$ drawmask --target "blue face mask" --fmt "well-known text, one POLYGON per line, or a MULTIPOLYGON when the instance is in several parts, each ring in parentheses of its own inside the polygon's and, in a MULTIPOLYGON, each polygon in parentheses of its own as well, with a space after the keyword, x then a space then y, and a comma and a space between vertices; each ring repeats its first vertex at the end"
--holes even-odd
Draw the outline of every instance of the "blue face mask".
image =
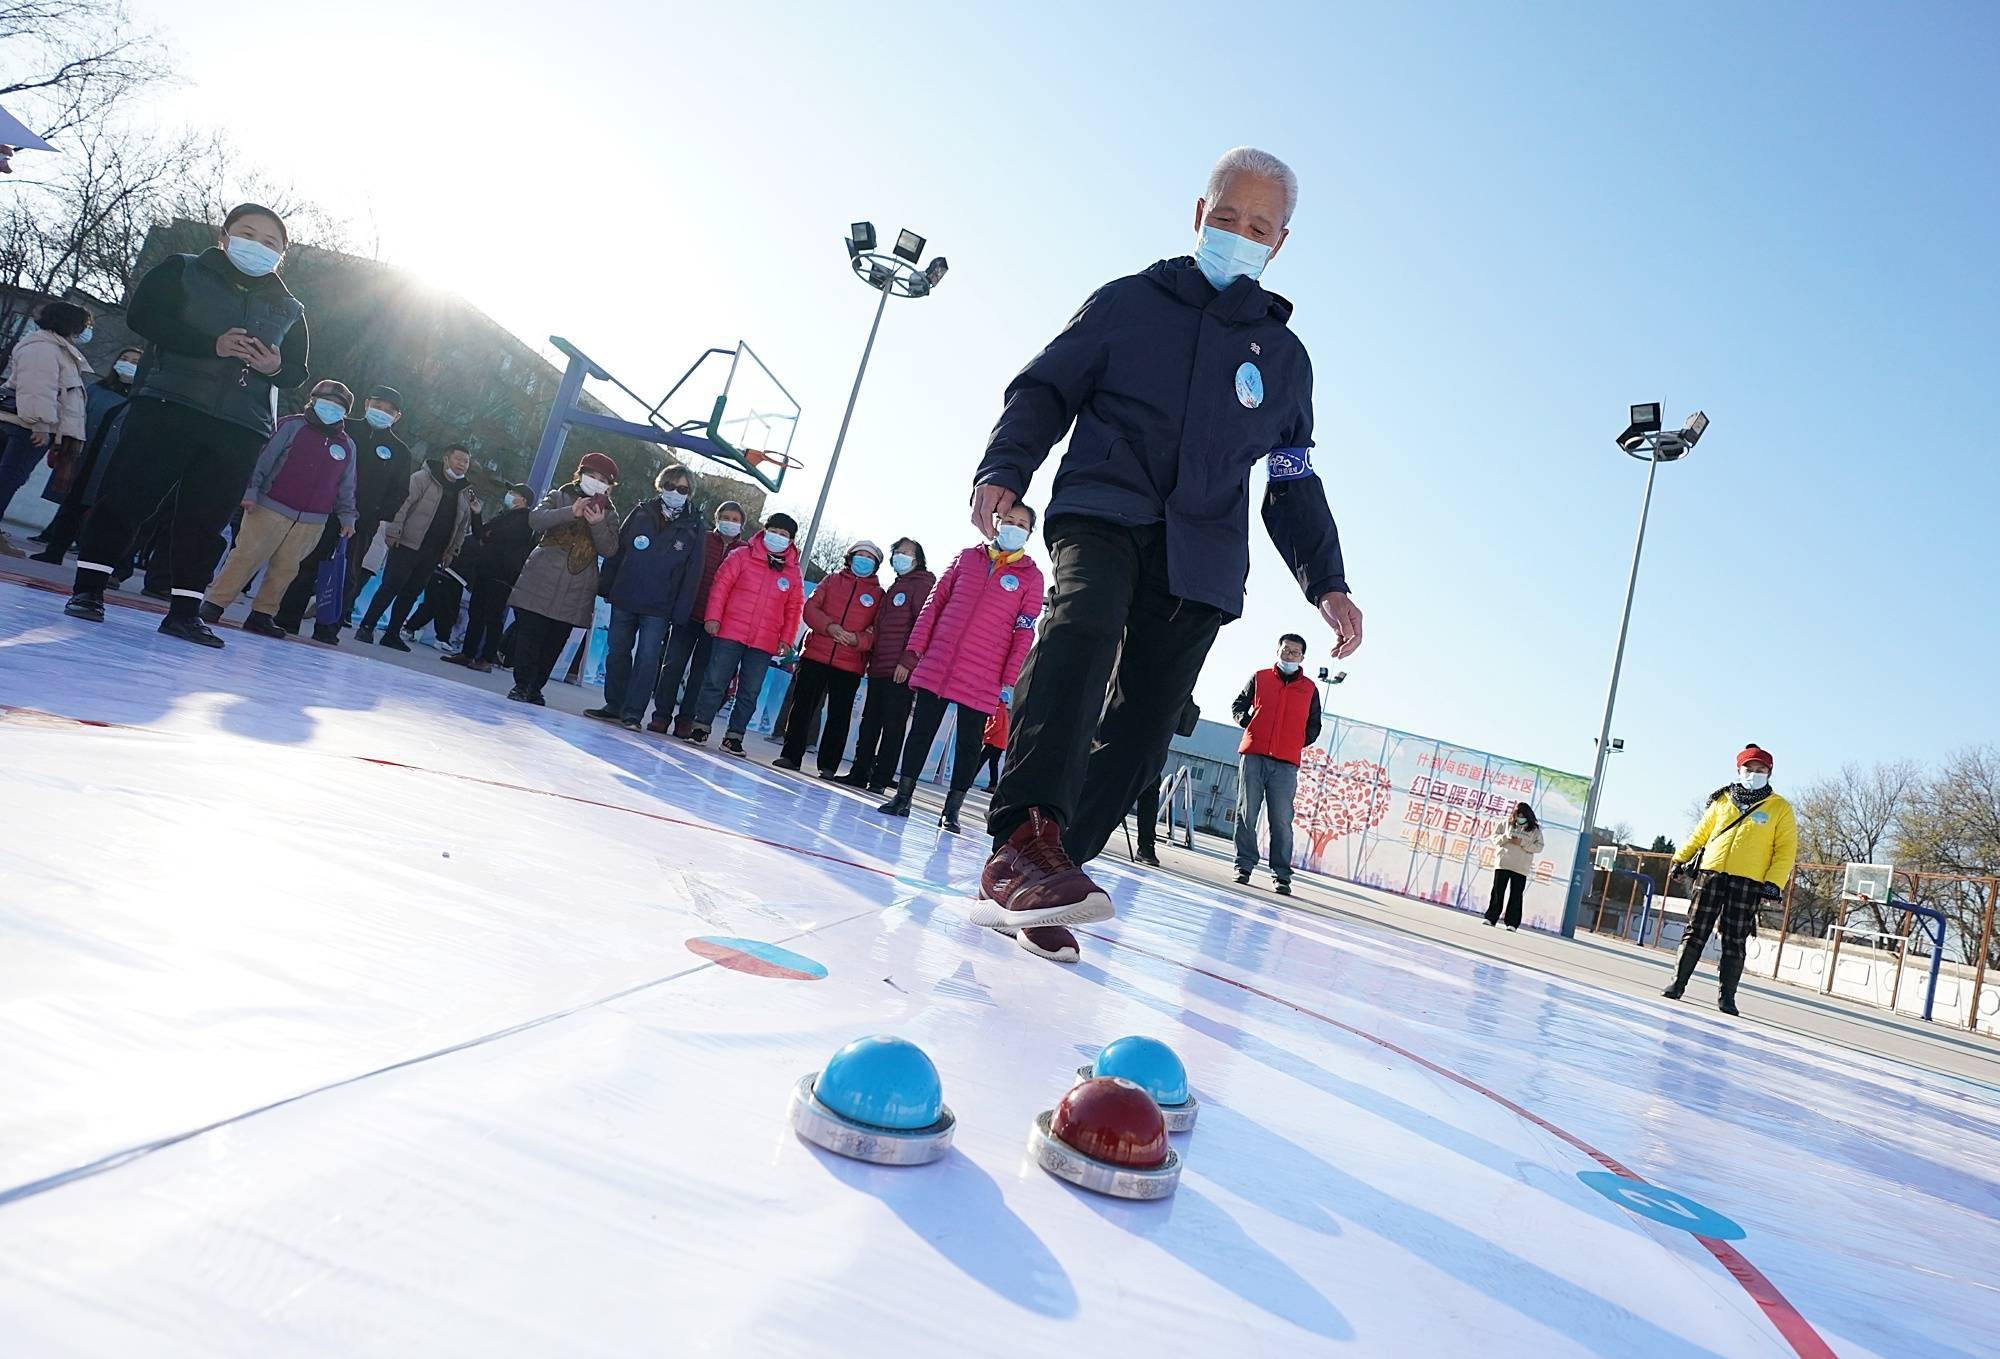
POLYGON ((395 422, 396 416, 386 410, 370 406, 365 413, 365 418, 368 424, 379 430, 389 429, 395 422))
POLYGON ((662 492, 660 497, 664 507, 671 511, 678 511, 687 503, 688 497, 687 493, 677 490, 667 490, 662 492))
POLYGON ((1237 277, 1259 278, 1273 248, 1209 225, 1204 225, 1198 237, 1195 259, 1207 280, 1219 290, 1226 289, 1237 277))
POLYGON ((1003 552, 1016 552, 1024 548, 1029 539, 1030 531, 1023 526, 1007 524, 999 527, 996 536, 996 544, 1003 552))
POLYGON ((1279 659, 1276 663, 1277 668, 1283 673, 1288 675, 1297 673, 1301 667, 1301 662, 1284 659, 1279 659))
POLYGON ((313 401, 312 406, 315 416, 325 425, 332 426, 344 419, 346 413, 345 408, 335 401, 321 398, 313 401))
POLYGON ((94 335, 94 328, 88 326, 75 337, 74 343, 80 346, 90 343, 94 335))
POLYGON ((864 555, 857 555, 852 558, 852 569, 857 576, 872 576, 877 569, 879 564, 874 558, 864 555))
POLYGON ((898 553, 892 556, 890 564, 893 570, 899 575, 908 573, 914 566, 914 559, 911 555, 898 553))
POLYGON ((242 237, 230 236, 225 243, 225 252, 229 260, 240 272, 253 277, 265 276, 275 271, 282 259, 282 254, 258 241, 242 237))
POLYGON ((763 535, 763 541, 768 553, 774 556, 783 555, 790 544, 790 538, 781 532, 766 530, 763 535))

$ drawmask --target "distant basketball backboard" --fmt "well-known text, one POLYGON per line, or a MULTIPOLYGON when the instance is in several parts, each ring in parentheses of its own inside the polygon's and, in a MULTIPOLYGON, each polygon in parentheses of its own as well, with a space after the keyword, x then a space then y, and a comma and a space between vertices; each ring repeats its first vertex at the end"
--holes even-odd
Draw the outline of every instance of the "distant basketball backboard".
POLYGON ((1842 898, 1885 904, 1890 901, 1893 873, 1893 866, 1861 863, 1848 863, 1843 871, 1842 898))
POLYGON ((552 336, 549 342, 569 359, 539 442, 529 483, 539 492, 547 488, 569 429, 573 426, 619 434, 718 462, 743 472, 772 492, 780 489, 787 471, 799 465, 790 451, 801 408, 747 342, 703 352, 659 401, 649 401, 562 337, 552 336), (641 409, 644 423, 605 413, 605 406, 590 404, 583 391, 586 379, 610 384, 641 409))
POLYGON ((1593 865, 1596 870, 1609 872, 1615 869, 1620 850, 1615 844, 1596 847, 1593 852, 1593 865))

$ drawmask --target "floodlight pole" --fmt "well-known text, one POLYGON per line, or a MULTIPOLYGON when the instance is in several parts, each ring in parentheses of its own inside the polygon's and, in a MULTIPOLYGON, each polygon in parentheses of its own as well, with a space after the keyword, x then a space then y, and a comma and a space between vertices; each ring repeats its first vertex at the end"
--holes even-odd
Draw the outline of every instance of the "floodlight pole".
MULTIPOLYGON (((1649 468, 1625 595, 1618 636, 1583 819, 1581 861, 1587 858, 1594 832, 1609 753, 1609 739, 1639 570, 1651 499, 1660 459, 1655 449, 1648 459, 1649 468)), ((1565 911, 1562 931, 1563 937, 1572 937, 1582 892, 1572 890, 1565 911)))
POLYGON ((881 296, 831 455, 814 510, 809 521, 800 553, 800 568, 802 572, 810 568, 811 554, 851 420, 883 315, 891 293, 891 279, 885 279, 879 287, 881 296))

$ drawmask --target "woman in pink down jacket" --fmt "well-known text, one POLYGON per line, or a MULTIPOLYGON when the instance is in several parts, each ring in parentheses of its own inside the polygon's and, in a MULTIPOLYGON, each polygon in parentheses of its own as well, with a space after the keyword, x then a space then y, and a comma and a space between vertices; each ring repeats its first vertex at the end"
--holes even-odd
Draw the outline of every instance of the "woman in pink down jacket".
POLYGON ((895 680, 908 682, 915 696, 911 728, 904 744, 900 774, 894 797, 877 810, 891 816, 908 816, 915 786, 948 704, 958 705, 951 784, 939 825, 953 834, 961 831, 957 816, 978 764, 986 718, 1006 701, 1031 646, 1044 595, 1043 575, 1024 549, 1036 520, 1033 509, 1018 504, 1004 515, 994 544, 965 549, 943 573, 917 621, 895 680))
POLYGON ((742 741, 773 656, 798 636, 805 594, 798 554, 792 540, 798 528, 791 516, 777 512, 769 517, 760 536, 725 557, 712 585, 705 609, 704 626, 713 639, 706 676, 692 713, 689 741, 704 744, 732 679, 736 685, 734 705, 721 749, 728 754, 743 756, 742 741))

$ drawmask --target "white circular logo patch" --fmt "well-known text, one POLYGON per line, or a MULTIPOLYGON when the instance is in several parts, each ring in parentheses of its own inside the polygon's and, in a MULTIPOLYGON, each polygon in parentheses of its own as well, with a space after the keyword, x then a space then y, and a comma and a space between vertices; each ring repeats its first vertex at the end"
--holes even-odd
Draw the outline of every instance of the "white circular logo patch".
POLYGON ((1003 589, 1010 592, 1018 590, 1020 582, 1016 576, 1009 574, 1001 577, 1000 583, 1003 589))
POLYGON ((790 588, 789 578, 785 577, 780 577, 777 581, 777 588, 782 592, 788 592, 790 588))
POLYGON ((896 606, 901 606, 905 604, 907 600, 907 595, 902 592, 898 592, 892 598, 892 604, 896 606))
POLYGON ((1234 383, 1237 399, 1245 408, 1254 409, 1261 405, 1264 399, 1264 386, 1260 370, 1254 363, 1244 362, 1236 372, 1234 383))
POLYGON ((859 601, 864 607, 871 606, 875 603, 875 599, 872 595, 864 593, 860 596, 859 601))
POLYGON ((643 551, 650 547, 650 538, 643 534, 635 537, 633 541, 633 547, 637 550, 643 551))
POLYGON ((376 456, 380 459, 385 460, 391 459, 393 455, 391 448, 384 445, 378 445, 375 449, 376 456))
POLYGON ((347 452, 344 447, 337 445, 329 445, 329 452, 332 458, 336 461, 344 461, 347 456, 347 452))

